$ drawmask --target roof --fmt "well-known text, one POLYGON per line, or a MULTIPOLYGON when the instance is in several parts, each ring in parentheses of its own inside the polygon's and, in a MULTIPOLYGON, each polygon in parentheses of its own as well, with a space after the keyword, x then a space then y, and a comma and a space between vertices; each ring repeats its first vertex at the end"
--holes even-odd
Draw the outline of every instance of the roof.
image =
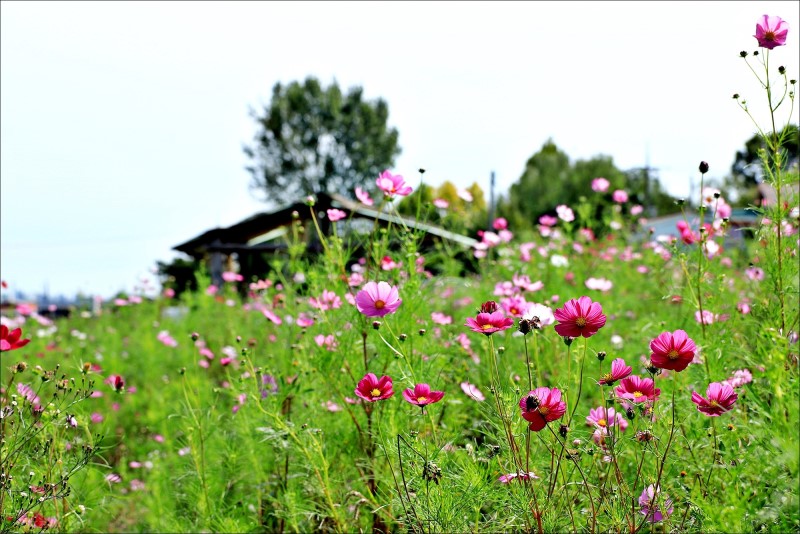
MULTIPOLYGON (((231 252, 278 250, 283 246, 260 242, 256 244, 247 244, 256 238, 278 228, 291 224, 295 212, 304 220, 310 219, 309 206, 304 202, 297 202, 276 211, 258 213, 226 228, 214 228, 172 248, 196 257, 212 251, 231 252)), ((439 227, 412 219, 384 212, 338 195, 319 194, 313 209, 320 210, 336 208, 346 212, 350 216, 382 221, 424 231, 428 234, 457 243, 466 247, 473 248, 479 243, 474 238, 451 232, 439 227)))

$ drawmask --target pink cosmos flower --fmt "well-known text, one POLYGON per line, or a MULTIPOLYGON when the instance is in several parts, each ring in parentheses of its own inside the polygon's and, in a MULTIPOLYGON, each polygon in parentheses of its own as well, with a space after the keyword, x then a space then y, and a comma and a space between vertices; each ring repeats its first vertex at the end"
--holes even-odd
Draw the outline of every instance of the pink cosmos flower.
POLYGON ((643 491, 639 498, 640 511, 646 518, 649 523, 657 523, 663 521, 665 517, 669 517, 673 512, 673 501, 666 495, 660 498, 656 498, 660 492, 660 488, 655 487, 651 484, 643 491))
POLYGON ((555 217, 548 215, 542 215, 538 220, 539 224, 540 224, 547 227, 551 227, 556 225, 558 221, 559 220, 555 217))
POLYGON ((587 338, 597 333, 606 323, 606 317, 602 312, 602 306, 598 303, 593 301, 587 296, 582 296, 578 299, 571 299, 565 303, 563 307, 558 309, 554 313, 554 317, 559 323, 554 327, 559 336, 566 336, 576 338, 581 336, 587 338))
MULTIPOLYGON (((226 271, 222 273, 222 277, 223 281, 230 283, 243 281, 243 275, 230 271, 226 271)), ((134 299, 130 299, 132 303, 134 299)))
POLYGON ((558 218, 566 222, 571 222, 575 220, 574 213, 572 209, 565 205, 558 205, 556 208, 556 213, 557 211, 558 218))
POLYGON ((709 384, 706 393, 707 399, 700 396, 697 392, 693 392, 691 398, 692 402, 696 404, 699 411, 709 416, 715 417, 730 410, 738 398, 738 396, 731 385, 716 382, 709 384))
POLYGON ((729 385, 733 388, 737 388, 752 382, 753 379, 752 374, 748 369, 736 370, 730 378, 720 383, 724 385, 729 385))
POLYGON ((621 204, 627 202, 629 197, 627 192, 623 190, 617 190, 613 191, 612 197, 613 201, 621 204))
POLYGON ((10 351, 22 348, 30 342, 30 339, 20 339, 22 336, 22 332, 21 328, 17 328, 11 331, 9 329, 6 325, 0 325, 0 352, 10 351))
POLYGON ((633 375, 626 378, 622 379, 619 386, 615 388, 615 392, 618 398, 628 400, 637 403, 656 400, 660 395, 661 390, 654 387, 654 381, 649 378, 642 378, 636 375, 633 375))
POLYGON ((586 280, 585 285, 588 289, 597 290, 603 292, 607 292, 611 290, 614 284, 611 281, 604 278, 597 278, 591 277, 586 280))
POLYGON ((753 281, 760 281, 764 279, 765 275, 764 270, 758 267, 751 266, 745 270, 745 274, 747 278, 753 281))
POLYGON ((373 199, 369 195, 368 193, 359 187, 355 187, 355 194, 358 200, 364 204, 371 207, 374 203, 373 199))
POLYGON ((314 323, 314 319, 310 316, 304 312, 301 312, 296 320, 296 324, 303 328, 311 327, 314 323))
POLYGON ((386 170, 380 174, 375 183, 388 199, 392 199, 395 195, 406 196, 412 192, 412 188, 406 184, 402 176, 398 175, 392 175, 390 171, 386 170))
POLYGON ((386 282, 382 281, 377 283, 369 281, 356 295, 355 299, 357 310, 368 317, 381 317, 395 312, 402 303, 396 286, 391 286, 386 282))
POLYGON ((465 326, 469 327, 472 331, 484 334, 488 336, 496 332, 508 329, 513 325, 513 319, 509 317, 505 317, 502 311, 498 310, 491 313, 478 313, 475 318, 470 317, 466 319, 465 326))
POLYGON ((592 190, 599 193, 607 192, 610 186, 610 182, 606 179, 602 177, 599 177, 592 180, 591 185, 592 190))
POLYGON ((403 391, 402 395, 406 401, 414 405, 423 406, 440 401, 444 395, 444 391, 432 391, 429 385, 425 383, 415 384, 413 391, 410 387, 403 391))
POLYGON ((313 297, 309 298, 309 304, 313 307, 323 311, 340 308, 342 304, 340 297, 331 291, 323 290, 322 294, 320 298, 313 297))
POLYGON ((460 384, 460 386, 463 392, 470 397, 478 401, 485 401, 485 396, 480 392, 476 386, 465 381, 460 384))
POLYGON ((518 478, 519 480, 536 479, 540 478, 532 472, 519 472, 517 473, 512 473, 501 475, 498 479, 498 481, 504 484, 507 484, 513 480, 518 478))
POLYGON ((439 198, 437 198, 433 200, 433 204, 436 208, 443 209, 447 209, 449 206, 449 202, 445 199, 439 198))
POLYGON ((650 348, 652 352, 650 356, 653 365, 661 369, 673 370, 679 372, 684 370, 694 358, 696 353, 697 348, 695 342, 687 335, 685 331, 679 329, 672 333, 668 332, 664 332, 650 342, 650 348))
POLYGON ((443 325, 447 325, 452 324, 452 317, 440 312, 432 312, 431 317, 432 321, 436 324, 443 325))
POLYGON ((529 303, 527 311, 522 318, 535 323, 538 319, 538 324, 541 328, 552 325, 555 321, 552 309, 550 307, 537 303, 529 303))
POLYGON ((401 264, 396 262, 389 256, 384 256, 381 260, 381 269, 385 271, 389 271, 401 267, 401 264))
POLYGON ((474 199, 472 194, 469 190, 465 189, 458 189, 457 192, 457 196, 462 200, 465 202, 469 203, 473 202, 474 199))
POLYGON ((760 47, 771 49, 777 46, 785 45, 789 27, 786 21, 777 16, 769 16, 765 14, 757 24, 756 28, 756 32, 754 36, 757 40, 760 47))
POLYGON ((501 305, 504 310, 509 316, 516 317, 520 317, 526 314, 529 305, 522 296, 513 296, 502 300, 501 305))
POLYGON ((508 223, 506 219, 502 217, 495 219, 492 224, 493 228, 498 231, 507 229, 508 225, 508 223))
POLYGON ((626 378, 632 373, 632 367, 627 365, 622 358, 617 358, 612 361, 610 373, 604 374, 598 382, 601 385, 612 385, 619 380, 626 378))
POLYGON ((608 410, 601 406, 591 410, 586 419, 587 425, 605 429, 612 426, 618 426, 621 431, 625 431, 629 423, 621 413, 616 412, 613 407, 608 408, 608 410))
POLYGON ((696 322, 703 324, 708 325, 712 324, 718 320, 719 320, 719 316, 708 310, 703 310, 702 315, 699 310, 695 312, 695 318, 696 322))
POLYGON ((632 216, 637 216, 643 213, 644 209, 643 206, 639 205, 635 205, 631 207, 630 212, 632 216))
POLYGON ((330 221, 335 222, 343 219, 347 217, 347 213, 343 211, 338 209, 333 208, 331 209, 327 209, 326 212, 330 221))
POLYGON ((327 335, 319 334, 313 338, 319 347, 323 347, 330 351, 335 351, 338 346, 338 343, 335 338, 336 337, 332 334, 327 335))
POLYGON ((566 403, 561 400, 561 391, 557 388, 538 387, 520 400, 519 405, 521 409, 523 418, 530 423, 529 428, 533 431, 537 432, 542 430, 548 422, 554 421, 562 417, 566 411, 566 403))
POLYGON ((382 376, 379 380, 374 373, 368 373, 359 381, 355 390, 355 394, 366 401, 373 402, 390 398, 394 393, 392 379, 387 376, 382 376))

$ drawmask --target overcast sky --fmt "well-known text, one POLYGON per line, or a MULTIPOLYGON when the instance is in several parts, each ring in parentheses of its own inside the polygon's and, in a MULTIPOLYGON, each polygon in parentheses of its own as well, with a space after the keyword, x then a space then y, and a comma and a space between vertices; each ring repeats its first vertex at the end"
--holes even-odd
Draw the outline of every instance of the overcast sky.
POLYGON ((13 290, 71 295, 78 291, 107 297, 121 289, 130 290, 157 262, 174 258, 171 247, 216 226, 232 224, 265 208, 251 196, 242 145, 250 142, 256 130, 248 111, 268 103, 273 84, 317 76, 326 85, 335 79, 345 89, 360 84, 368 99, 385 98, 403 150, 394 170, 416 185, 420 166, 427 169, 426 182, 436 186, 447 179, 463 187, 476 181, 488 192, 490 171, 496 171, 499 193, 520 177, 526 161, 549 137, 574 160, 606 153, 622 170, 651 163, 670 193, 686 196, 700 160, 710 162, 712 179, 725 176, 737 151, 755 129, 730 96, 741 93, 762 121, 766 103, 754 77, 737 53, 756 50, 755 25, 762 14, 780 15, 791 25, 787 46, 774 49, 771 58, 798 77, 798 2, 538 2, 243 3, 183 2, 2 2, 0 20, 0 138, 0 274, 13 290))

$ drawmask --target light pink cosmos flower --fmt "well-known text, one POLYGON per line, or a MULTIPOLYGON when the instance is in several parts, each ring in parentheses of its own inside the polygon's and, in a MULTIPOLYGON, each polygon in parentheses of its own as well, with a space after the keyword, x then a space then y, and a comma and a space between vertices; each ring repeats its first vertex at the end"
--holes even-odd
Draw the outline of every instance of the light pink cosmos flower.
POLYGON ((632 367, 627 365, 623 358, 617 358, 612 361, 610 373, 604 374, 598 382, 599 385, 612 385, 618 381, 628 377, 632 372, 632 367))
POLYGON ((610 186, 610 182, 606 179, 602 177, 599 177, 592 180, 591 185, 592 190, 599 193, 604 193, 608 190, 610 186))
POLYGON ((432 312, 431 317, 432 321, 436 324, 443 325, 447 325, 452 324, 452 317, 440 312, 432 312))
POLYGON ((536 322, 535 319, 538 319, 538 324, 541 328, 552 325, 555 321, 555 317, 551 308, 543 304, 537 303, 529 303, 527 311, 523 316, 523 318, 531 322, 536 322))
POLYGON ((738 388, 752 382, 753 379, 752 374, 748 369, 744 369, 740 370, 736 370, 730 378, 722 382, 723 385, 727 384, 734 388, 738 388))
POLYGON ((394 393, 392 379, 388 376, 382 376, 379 380, 374 373, 367 373, 358 383, 355 392, 357 396, 369 402, 373 402, 390 398, 394 393))
POLYGON ((355 194, 358 200, 364 204, 371 207, 374 203, 373 199, 369 195, 366 191, 359 187, 355 187, 355 194))
POLYGON ((575 338, 580 337, 590 337, 598 332, 606 323, 606 317, 602 312, 602 306, 598 303, 593 301, 587 296, 583 296, 578 299, 571 299, 565 303, 563 307, 558 309, 554 313, 554 317, 560 323, 555 326, 556 332, 562 337, 566 336, 575 338))
POLYGON ((590 410, 589 414, 586 419, 587 425, 605 429, 612 426, 618 426, 621 431, 625 431, 629 424, 627 420, 623 417, 621 413, 616 412, 612 406, 607 409, 603 406, 590 410))
POLYGON ((696 322, 707 325, 713 324, 719 320, 719 316, 708 310, 703 310, 702 315, 699 310, 695 312, 695 318, 696 322))
POLYGON ((607 292, 611 290, 614 284, 609 280, 604 278, 597 278, 591 277, 586 280, 585 285, 588 289, 597 290, 603 292, 607 292))
POLYGON ((301 312, 296 320, 296 324, 303 328, 311 327, 314 323, 314 319, 310 316, 304 312, 301 312))
POLYGON ((402 303, 396 286, 391 286, 386 282, 382 281, 377 283, 369 282, 364 285, 363 289, 356 294, 355 301, 357 310, 368 317, 381 317, 395 312, 402 303))
POLYGON ((547 424, 560 418, 566 413, 566 403, 561 400, 562 396, 560 390, 556 388, 539 387, 529 393, 520 400, 519 405, 522 412, 522 417, 530 423, 529 428, 533 431, 537 432, 542 430, 547 424))
POLYGON ((335 222, 347 218, 347 213, 343 211, 338 209, 333 208, 331 209, 327 209, 326 212, 330 221, 335 222))
POLYGON ((672 333, 668 332, 664 332, 650 342, 650 348, 652 352, 650 358, 652 365, 661 369, 673 370, 679 372, 684 370, 691 363, 695 356, 697 349, 695 342, 689 337, 685 331, 679 329, 672 333))
POLYGON ((623 190, 618 189, 613 192, 612 197, 613 201, 621 204, 627 202, 629 198, 627 192, 623 190))
POLYGON ((457 196, 462 200, 465 202, 469 203, 473 202, 474 198, 470 191, 466 189, 458 189, 457 192, 457 196))
POLYGON ((631 207, 630 212, 632 216, 637 216, 643 213, 644 209, 643 206, 639 205, 635 205, 631 207))
POLYGON ((503 299, 500 304, 505 312, 512 317, 521 317, 527 313, 529 305, 522 296, 514 296, 503 299))
POLYGON ((229 271, 222 272, 222 277, 223 281, 230 283, 239 282, 243 281, 243 276, 237 273, 229 271))
POLYGON ((756 32, 754 36, 757 40, 760 47, 771 49, 776 47, 785 45, 789 28, 788 23, 777 16, 769 16, 765 14, 758 22, 756 28, 756 32))
POLYGON ((575 220, 574 213, 572 209, 565 205, 558 205, 556 208, 556 213, 557 211, 558 218, 566 222, 571 222, 575 220))
POLYGON ((485 396, 480 392, 476 386, 465 381, 459 384, 463 392, 468 396, 478 401, 485 401, 485 396))
POLYGON ((621 380, 620 385, 615 390, 616 395, 620 399, 628 400, 637 403, 656 400, 660 395, 661 389, 655 388, 653 380, 649 378, 642 378, 636 375, 633 375, 621 380))
POLYGON ((390 171, 386 170, 380 174, 376 181, 376 184, 381 191, 383 191, 386 198, 391 199, 396 195, 402 196, 406 196, 412 192, 412 188, 406 184, 402 176, 400 175, 392 175, 390 171))
POLYGON ((309 304, 313 307, 322 311, 327 311, 331 309, 338 309, 342 305, 340 297, 331 291, 323 290, 321 297, 318 298, 314 297, 309 297, 309 304))
POLYGON ((335 351, 338 346, 338 343, 335 338, 336 337, 332 334, 327 335, 319 334, 313 338, 318 346, 323 347, 329 351, 335 351))
POLYGON ((502 475, 498 477, 498 481, 504 484, 510 483, 514 479, 524 480, 533 479, 539 479, 539 477, 532 472, 521 472, 516 473, 511 473, 502 475))
POLYGON ((708 416, 715 417, 732 409, 733 405, 738 398, 738 396, 731 385, 727 384, 714 382, 709 385, 706 392, 706 398, 701 397, 697 392, 693 392, 691 398, 692 402, 696 404, 698 410, 708 416))
POLYGON ((444 397, 444 391, 432 391, 429 385, 425 383, 415 384, 413 389, 409 388, 405 389, 402 394, 405 400, 410 403, 415 405, 422 406, 438 402, 444 397))
POLYGON ((764 270, 758 267, 752 266, 745 270, 745 274, 747 278, 753 281, 760 281, 764 279, 765 275, 764 270))

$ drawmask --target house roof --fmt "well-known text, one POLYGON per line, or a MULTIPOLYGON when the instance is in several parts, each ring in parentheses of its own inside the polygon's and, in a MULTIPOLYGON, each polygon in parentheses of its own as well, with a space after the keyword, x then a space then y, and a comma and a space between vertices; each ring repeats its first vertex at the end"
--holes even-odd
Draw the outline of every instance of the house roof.
MULTIPOLYGON (((282 245, 263 243, 247 245, 250 241, 274 229, 291 224, 295 212, 304 220, 310 219, 309 206, 304 202, 297 202, 276 211, 257 213, 229 227, 212 229, 174 247, 173 249, 196 257, 211 251, 234 252, 282 249, 282 245)), ((473 238, 451 232, 439 227, 412 219, 384 212, 338 195, 318 194, 314 207, 319 212, 331 208, 336 208, 345 212, 350 216, 382 221, 424 231, 428 234, 452 241, 466 247, 473 248, 479 243, 473 238)))

